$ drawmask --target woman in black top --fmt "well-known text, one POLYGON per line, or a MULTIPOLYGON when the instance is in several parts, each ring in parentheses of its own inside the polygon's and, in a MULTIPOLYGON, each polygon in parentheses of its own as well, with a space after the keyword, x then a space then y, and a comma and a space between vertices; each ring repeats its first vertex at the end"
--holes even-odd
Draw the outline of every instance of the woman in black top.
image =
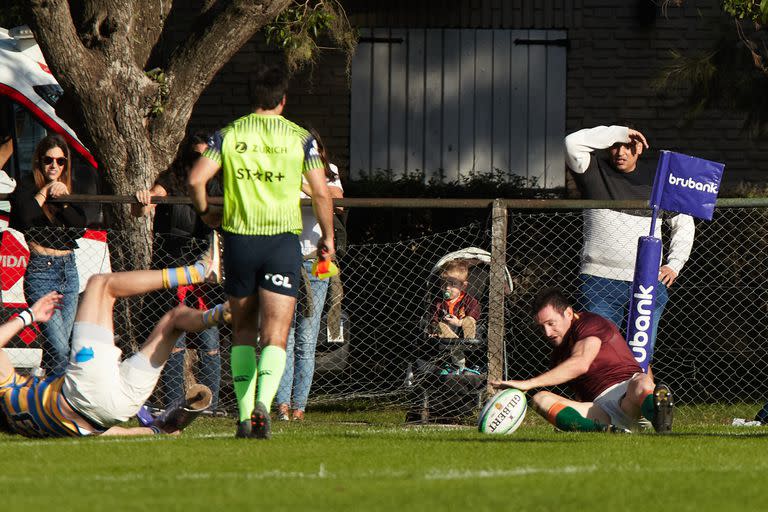
MULTIPOLYGON (((189 171, 196 160, 207 149, 206 134, 196 133, 186 139, 181 153, 168 170, 161 173, 149 190, 141 190, 136 193, 138 204, 134 205, 133 212, 135 216, 147 216, 154 208, 153 269, 176 265, 185 265, 204 249, 211 230, 199 217, 189 204, 166 204, 156 205, 151 203, 151 196, 186 196, 186 184, 189 171)), ((211 410, 217 410, 221 375, 220 338, 218 327, 212 327, 196 334, 188 345, 199 350, 198 381, 209 387, 213 395, 211 410)), ((161 394, 166 407, 180 400, 185 396, 184 383, 184 358, 187 347, 187 334, 181 334, 163 370, 161 394)), ((165 292, 164 302, 177 300, 194 308, 205 310, 224 300, 220 293, 220 287, 216 288, 208 284, 179 287, 175 290, 165 292), (175 300, 171 295, 175 293, 175 300)), ((217 179, 208 182, 207 192, 209 196, 223 196, 223 191, 217 179)), ((152 314, 145 322, 151 326, 157 321, 152 314)))
POLYGON ((32 173, 21 180, 13 196, 11 226, 23 233, 30 250, 30 257, 24 277, 24 291, 27 302, 32 304, 50 291, 56 290, 64 295, 59 308, 50 321, 40 326, 44 336, 43 347, 44 351, 43 366, 49 374, 62 374, 66 368, 69 359, 70 341, 77 305, 79 289, 79 280, 73 250, 78 247, 77 240, 83 235, 86 219, 81 207, 76 204, 48 201, 69 195, 72 187, 72 171, 69 147, 63 137, 57 134, 45 136, 38 144, 33 155, 32 173))

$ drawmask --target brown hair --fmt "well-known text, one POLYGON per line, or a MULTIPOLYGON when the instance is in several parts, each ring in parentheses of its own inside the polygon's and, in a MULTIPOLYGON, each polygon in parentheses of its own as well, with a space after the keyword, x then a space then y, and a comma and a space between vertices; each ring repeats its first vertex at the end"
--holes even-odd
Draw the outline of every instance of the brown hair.
POLYGON ((548 288, 539 292, 534 299, 531 310, 533 316, 535 316, 543 309, 548 306, 550 306, 560 314, 563 314, 567 308, 572 306, 571 301, 559 290, 555 288, 548 288))
POLYGON ((469 273, 469 264, 463 260, 453 260, 446 263, 442 268, 441 277, 452 277, 460 280, 463 282, 467 281, 469 273))
POLYGON ((325 146, 319 134, 315 129, 310 127, 309 131, 314 138, 317 143, 317 147, 319 155, 324 167, 326 178, 328 181, 332 181, 340 177, 332 170, 325 146))
POLYGON ((167 191, 169 195, 186 195, 186 184, 189 172, 201 154, 196 152, 195 146, 199 144, 207 144, 210 137, 206 132, 194 132, 185 139, 182 143, 179 152, 169 168, 161 172, 155 183, 162 177, 168 176, 168 185, 171 189, 167 191))
MULTIPOLYGON (((72 189, 72 166, 70 150, 63 136, 56 134, 49 134, 40 141, 37 145, 34 152, 32 162, 32 172, 35 184, 38 190, 42 189, 46 184, 46 178, 44 172, 44 168, 43 159, 48 151, 54 148, 60 148, 64 154, 66 162, 59 177, 58 181, 64 184, 71 193, 72 189)), ((53 220, 54 214, 57 207, 46 202, 42 207, 44 213, 49 220, 53 220)))

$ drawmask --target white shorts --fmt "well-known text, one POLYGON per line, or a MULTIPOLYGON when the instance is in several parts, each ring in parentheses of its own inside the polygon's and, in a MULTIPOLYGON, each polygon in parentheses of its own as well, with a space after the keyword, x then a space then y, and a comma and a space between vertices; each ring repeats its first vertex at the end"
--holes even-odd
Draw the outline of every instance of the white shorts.
POLYGON ((62 391, 70 405, 87 419, 96 422, 101 426, 107 428, 115 424, 126 421, 136 414, 152 393, 159 378, 162 368, 153 368, 145 355, 137 353, 120 362, 121 352, 114 344, 114 333, 98 325, 84 322, 75 322, 73 330, 70 359, 65 375, 62 391))
POLYGON ((609 387, 593 400, 593 404, 599 407, 610 416, 611 424, 619 427, 632 430, 638 429, 638 420, 630 417, 621 409, 620 404, 622 399, 625 395, 631 378, 609 387))

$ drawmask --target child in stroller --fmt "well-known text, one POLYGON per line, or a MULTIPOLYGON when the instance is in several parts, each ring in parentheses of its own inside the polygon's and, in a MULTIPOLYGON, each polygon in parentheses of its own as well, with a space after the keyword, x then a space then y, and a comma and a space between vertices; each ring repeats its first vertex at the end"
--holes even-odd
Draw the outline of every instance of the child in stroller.
MULTIPOLYGON (((450 261, 445 264, 440 275, 441 281, 441 295, 433 304, 430 324, 428 333, 430 337, 448 340, 460 338, 474 340, 477 336, 477 324, 480 319, 480 305, 477 299, 467 291, 469 271, 469 265, 466 260, 460 259, 450 261)), ((450 347, 450 352, 452 368, 448 371, 455 373, 463 373, 466 369, 466 358, 460 344, 456 344, 450 347)))
MULTIPOLYGON (((406 421, 424 423, 429 421, 450 422, 473 416, 482 403, 487 367, 486 318, 482 304, 488 296, 490 253, 478 248, 470 247, 449 254, 440 259, 431 271, 440 278, 439 297, 432 301, 423 325, 424 333, 414 344, 412 355, 414 359, 409 367, 405 384, 411 407, 406 415, 406 421)), ((511 286, 511 279, 507 270, 507 286, 511 286)))

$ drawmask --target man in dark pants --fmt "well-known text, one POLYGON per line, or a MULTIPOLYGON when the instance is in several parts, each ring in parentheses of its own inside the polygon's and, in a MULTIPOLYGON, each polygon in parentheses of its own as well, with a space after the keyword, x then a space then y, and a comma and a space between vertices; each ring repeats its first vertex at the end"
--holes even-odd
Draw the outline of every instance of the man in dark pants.
POLYGON ((206 183, 223 168, 224 205, 221 223, 224 245, 225 292, 229 295, 232 317, 233 343, 231 358, 234 386, 239 412, 236 437, 270 438, 270 408, 280 382, 286 361, 285 347, 294 312, 302 262, 298 237, 303 228, 299 200, 303 176, 310 187, 314 210, 322 231, 317 253, 328 258, 334 253, 332 202, 326 183, 324 168, 311 133, 281 116, 286 103, 287 78, 279 69, 269 68, 259 72, 252 88, 253 113, 236 120, 217 133, 190 173, 189 184, 193 205, 207 224, 214 225, 217 218, 210 212, 205 190, 206 183), (257 340, 262 346, 257 362, 256 350, 257 340))

